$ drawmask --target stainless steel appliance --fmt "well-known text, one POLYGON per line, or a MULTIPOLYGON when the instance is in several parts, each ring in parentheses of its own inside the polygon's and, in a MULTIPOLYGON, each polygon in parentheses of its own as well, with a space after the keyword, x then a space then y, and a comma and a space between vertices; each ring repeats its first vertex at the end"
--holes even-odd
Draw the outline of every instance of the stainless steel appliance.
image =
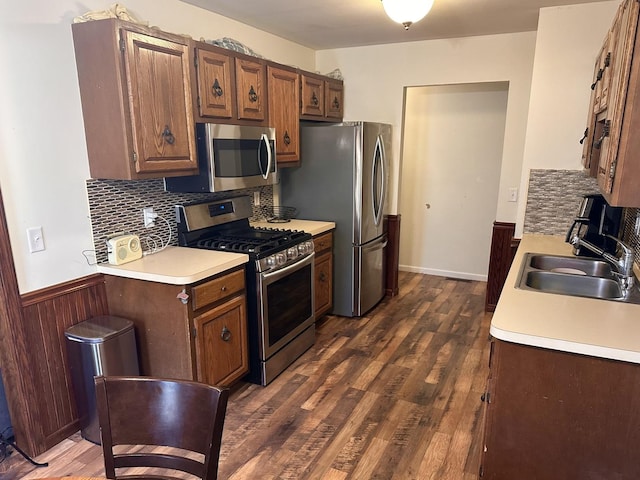
POLYGON ((196 127, 196 132, 199 174, 197 175, 165 178, 165 190, 172 192, 214 192, 250 188, 276 184, 278 180, 275 143, 275 129, 267 127, 211 124, 198 123, 196 127))
POLYGON ((386 193, 388 165, 387 159, 391 152, 391 125, 363 122, 348 122, 334 125, 302 125, 300 134, 301 150, 301 167, 285 169, 281 174, 281 203, 298 208, 298 217, 315 220, 333 221, 337 224, 334 236, 334 298, 333 314, 345 316, 362 316, 383 298, 385 289, 385 278, 383 254, 387 241, 383 228, 383 215, 386 193))
POLYGON ((248 326, 250 372, 247 377, 248 381, 264 385, 269 383, 315 342, 314 291, 314 248, 311 234, 299 231, 250 227, 248 220, 252 213, 250 197, 243 196, 224 200, 180 205, 176 206, 179 245, 183 246, 249 254, 250 260, 246 267, 248 326))
MULTIPOLYGON (((623 214, 623 207, 611 207, 601 194, 589 194, 584 196, 581 201, 577 215, 567 234, 566 241, 569 242, 573 236, 573 230, 578 227, 576 234, 582 239, 603 250, 603 252, 615 255, 619 244, 613 239, 618 236, 621 226, 623 214)), ((574 254, 581 256, 589 256, 598 257, 600 255, 577 243, 574 247, 574 254)))

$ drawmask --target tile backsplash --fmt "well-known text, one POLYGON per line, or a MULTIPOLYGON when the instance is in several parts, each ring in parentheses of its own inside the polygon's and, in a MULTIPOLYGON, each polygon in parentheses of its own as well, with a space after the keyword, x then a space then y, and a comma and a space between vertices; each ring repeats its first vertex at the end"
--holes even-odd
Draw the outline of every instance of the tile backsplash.
POLYGON ((159 243, 166 243, 171 230, 170 245, 177 245, 177 233, 174 206, 178 204, 215 199, 221 199, 244 195, 249 195, 253 201, 254 191, 260 192, 260 207, 253 206, 253 220, 264 219, 263 209, 273 207, 273 190, 271 186, 216 193, 174 193, 165 191, 162 179, 128 181, 124 180, 103 180, 91 179, 86 181, 96 262, 102 263, 107 261, 107 238, 117 233, 135 234, 140 236, 144 250, 148 249, 153 238, 159 243), (146 207, 153 207, 158 216, 154 227, 144 228, 142 209, 146 207))
MULTIPOLYGON (((582 170, 554 170, 532 169, 530 173, 528 194, 523 233, 538 233, 556 235, 565 235, 570 227, 578 211, 583 194, 598 193, 597 181, 582 170)), ((631 246, 636 252, 640 251, 640 239, 635 230, 636 221, 640 214, 640 209, 634 208, 625 208, 624 213, 622 240, 631 246)), ((640 258, 636 254, 636 262, 640 267, 640 258)))

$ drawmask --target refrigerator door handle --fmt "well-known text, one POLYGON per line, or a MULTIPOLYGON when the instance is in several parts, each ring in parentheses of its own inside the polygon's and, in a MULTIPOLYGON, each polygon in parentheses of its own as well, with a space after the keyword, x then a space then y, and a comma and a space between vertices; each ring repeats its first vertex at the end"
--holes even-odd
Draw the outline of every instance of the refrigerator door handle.
POLYGON ((371 182, 372 206, 375 225, 379 225, 382 219, 384 201, 386 193, 385 170, 385 154, 382 137, 383 136, 379 135, 377 137, 373 155, 374 155, 371 182), (381 187, 378 196, 377 185, 377 174, 381 175, 381 187))

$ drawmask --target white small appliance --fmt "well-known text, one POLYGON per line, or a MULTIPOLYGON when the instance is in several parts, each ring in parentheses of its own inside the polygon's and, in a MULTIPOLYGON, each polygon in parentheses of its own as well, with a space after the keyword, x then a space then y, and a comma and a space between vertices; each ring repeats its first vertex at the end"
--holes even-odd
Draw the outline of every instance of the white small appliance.
POLYGON ((137 235, 133 235, 121 235, 110 238, 107 240, 108 262, 114 265, 119 265, 139 259, 142 257, 142 250, 139 238, 137 235))

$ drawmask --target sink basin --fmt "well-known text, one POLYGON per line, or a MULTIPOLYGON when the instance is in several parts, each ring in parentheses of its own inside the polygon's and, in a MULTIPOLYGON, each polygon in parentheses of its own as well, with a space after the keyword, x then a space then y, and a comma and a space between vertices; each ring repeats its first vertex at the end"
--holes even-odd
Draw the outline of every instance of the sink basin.
POLYGON ((640 304, 640 291, 637 285, 625 295, 622 290, 614 274, 613 268, 609 263, 597 258, 560 256, 532 253, 526 253, 524 258, 521 272, 515 288, 531 290, 548 293, 617 301, 629 303, 640 304))
POLYGON ((530 271, 526 273, 525 282, 527 286, 537 290, 553 293, 604 299, 619 299, 623 297, 621 289, 617 281, 611 279, 592 276, 583 276, 571 274, 558 273, 551 271, 530 271))
POLYGON ((546 270, 561 273, 570 273, 574 274, 609 278, 613 278, 613 273, 610 263, 596 259, 547 255, 537 255, 530 255, 528 265, 533 268, 541 270, 546 270))

